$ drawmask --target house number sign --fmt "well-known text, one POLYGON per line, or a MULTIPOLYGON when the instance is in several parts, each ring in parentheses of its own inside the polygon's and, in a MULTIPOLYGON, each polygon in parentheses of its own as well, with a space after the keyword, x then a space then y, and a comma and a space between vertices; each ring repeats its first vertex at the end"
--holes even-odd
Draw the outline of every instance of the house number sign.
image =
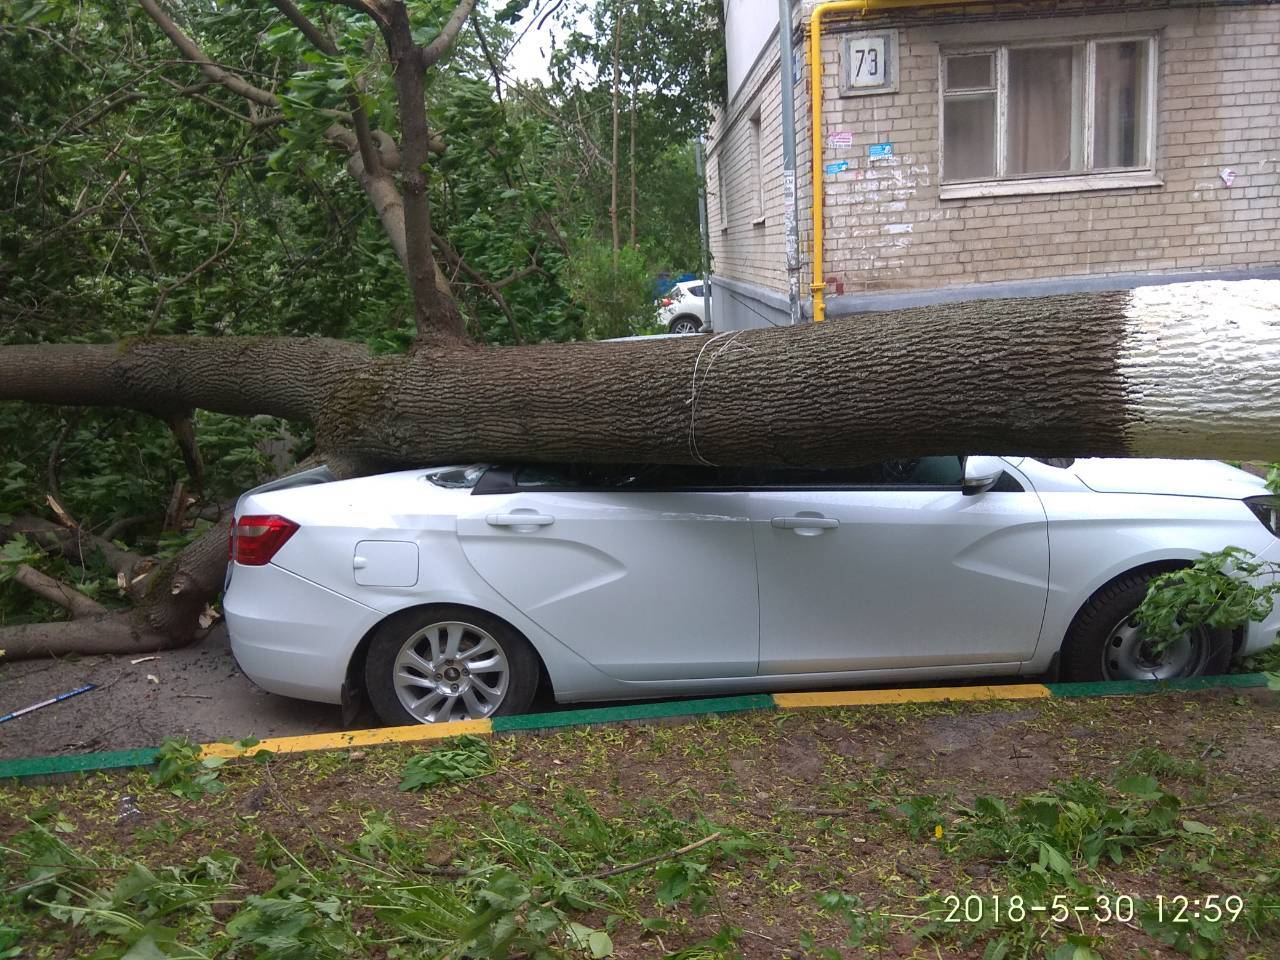
POLYGON ((881 32, 854 34, 845 38, 842 45, 841 70, 841 94, 851 96, 891 92, 897 90, 897 38, 895 30, 881 32))

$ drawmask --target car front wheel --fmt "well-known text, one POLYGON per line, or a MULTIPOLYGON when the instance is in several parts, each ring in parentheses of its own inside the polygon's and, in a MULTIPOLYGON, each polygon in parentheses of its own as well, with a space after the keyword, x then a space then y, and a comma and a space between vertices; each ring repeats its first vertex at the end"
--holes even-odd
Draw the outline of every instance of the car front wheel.
POLYGON ((675 334, 687 334, 699 332, 702 326, 702 322, 695 317, 686 315, 675 318, 671 323, 669 327, 669 332, 675 334))
POLYGON ((1133 574, 1120 579, 1096 593, 1080 612, 1064 644, 1061 661, 1063 678, 1070 681, 1129 680, 1166 680, 1223 673, 1227 670, 1232 652, 1231 631, 1200 626, 1191 629, 1163 649, 1147 637, 1133 614, 1145 597, 1152 575, 1133 574))
POLYGON ((371 640, 365 667, 366 690, 373 706, 385 723, 396 725, 481 719, 500 714, 524 713, 534 698, 539 674, 537 658, 529 643, 510 626, 482 612, 462 607, 434 607, 412 610, 390 618, 377 628, 371 640))

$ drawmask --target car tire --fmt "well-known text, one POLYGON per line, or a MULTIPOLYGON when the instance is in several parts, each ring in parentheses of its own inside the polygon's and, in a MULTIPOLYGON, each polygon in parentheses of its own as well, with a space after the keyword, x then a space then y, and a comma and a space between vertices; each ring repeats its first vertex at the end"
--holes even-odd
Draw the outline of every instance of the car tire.
POLYGON ((370 641, 365 664, 365 686, 370 702, 381 719, 392 726, 517 714, 527 711, 536 692, 540 675, 539 658, 527 640, 508 624, 484 612, 461 606, 434 606, 409 610, 389 618, 376 628, 370 641), (405 677, 421 678, 421 683, 405 682, 405 677), (474 665, 491 669, 469 669, 474 665))
POLYGON ((678 334, 696 333, 700 331, 702 327, 702 322, 697 317, 690 315, 680 315, 672 320, 669 325, 669 333, 678 334))
POLYGON ((1199 627, 1158 655, 1147 648, 1132 615, 1145 597, 1151 580, 1157 575, 1136 573, 1121 577, 1098 591, 1079 612, 1064 642, 1060 661, 1062 678, 1068 681, 1087 682, 1109 680, 1161 680, 1226 673, 1232 654, 1232 636, 1230 630, 1199 627))

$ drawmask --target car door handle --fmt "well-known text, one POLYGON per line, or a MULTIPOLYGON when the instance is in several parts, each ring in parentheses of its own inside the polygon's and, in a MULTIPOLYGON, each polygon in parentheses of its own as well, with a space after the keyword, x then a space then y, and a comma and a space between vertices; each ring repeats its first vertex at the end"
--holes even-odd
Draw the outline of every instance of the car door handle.
POLYGON ((834 518, 803 516, 793 516, 789 517, 774 517, 771 521, 772 527, 779 529, 834 529, 839 527, 839 520, 834 518))
POLYGON ((486 517, 486 522, 492 527, 547 526, 554 523, 555 518, 551 515, 532 513, 514 513, 512 514, 491 514, 486 517))

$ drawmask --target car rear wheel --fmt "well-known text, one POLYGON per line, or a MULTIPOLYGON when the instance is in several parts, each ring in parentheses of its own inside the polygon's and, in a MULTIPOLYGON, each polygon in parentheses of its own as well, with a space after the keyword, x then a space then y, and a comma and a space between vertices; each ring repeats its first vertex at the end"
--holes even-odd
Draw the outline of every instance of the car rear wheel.
POLYGON ((1132 574, 1118 580, 1099 591, 1080 612, 1064 644, 1061 661, 1063 678, 1070 681, 1127 680, 1165 680, 1223 673, 1228 668, 1232 650, 1231 631, 1194 627, 1162 650, 1146 636, 1133 614, 1146 595, 1152 575, 1132 574))
POLYGON ((533 700, 539 675, 537 658, 529 643, 510 626, 482 612, 461 607, 433 607, 409 611, 389 619, 377 628, 370 642, 365 671, 366 690, 374 708, 386 723, 397 725, 483 719, 495 715, 525 712, 533 700))
POLYGON ((669 328, 669 332, 675 334, 683 334, 696 333, 700 331, 702 324, 698 318, 690 315, 682 315, 671 321, 669 328))

